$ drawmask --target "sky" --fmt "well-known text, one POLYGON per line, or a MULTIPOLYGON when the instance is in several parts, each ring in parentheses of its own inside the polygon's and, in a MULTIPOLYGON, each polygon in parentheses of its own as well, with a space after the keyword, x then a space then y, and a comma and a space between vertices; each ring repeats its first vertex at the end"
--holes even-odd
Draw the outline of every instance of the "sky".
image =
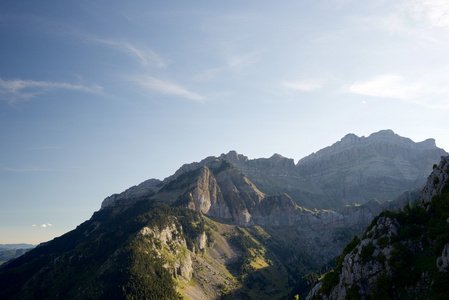
POLYGON ((234 1, 58 1, 2 0, 0 4, 0 211, 0 243, 42 243, 73 229, 99 209, 104 198, 150 178, 162 179, 174 173, 181 165, 234 150, 251 158, 270 157, 275 153, 297 160, 338 141, 349 132, 364 137, 385 128, 417 142, 433 137, 438 147, 449 151, 448 115, 449 107, 449 2, 442 0, 360 1, 356 0, 234 1))

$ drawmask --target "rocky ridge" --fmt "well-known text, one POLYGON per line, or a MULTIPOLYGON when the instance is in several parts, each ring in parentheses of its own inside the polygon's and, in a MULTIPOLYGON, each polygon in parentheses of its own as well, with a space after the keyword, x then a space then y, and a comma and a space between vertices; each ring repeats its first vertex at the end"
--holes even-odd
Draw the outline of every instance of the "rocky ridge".
POLYGON ((440 157, 449 154, 435 146, 435 140, 431 139, 416 143, 407 138, 401 137, 390 130, 383 130, 366 137, 359 137, 353 134, 349 134, 334 144, 299 160, 296 165, 292 159, 276 154, 269 158, 251 159, 234 151, 215 157, 208 157, 199 162, 185 164, 171 176, 163 180, 151 179, 122 193, 109 196, 102 202, 102 207, 151 196, 159 192, 162 187, 186 173, 191 172, 212 163, 217 159, 229 162, 263 193, 270 195, 288 194, 296 204, 308 209, 332 209, 337 210, 347 205, 362 204, 376 198, 381 202, 395 199, 405 191, 424 186, 428 175, 431 171, 434 163, 438 162, 440 157))
MULTIPOLYGON (((197 169, 189 167, 187 171, 180 172, 164 185, 154 193, 154 189, 148 194, 143 199, 150 199, 164 203, 186 207, 210 217, 219 218, 240 226, 290 226, 294 225, 301 226, 335 228, 363 228, 384 208, 379 202, 373 201, 363 205, 349 206, 340 211, 324 210, 311 210, 298 206, 287 193, 276 195, 268 195, 263 193, 242 173, 232 164, 221 158, 214 158, 196 165, 197 169)), ((110 202, 112 198, 108 198, 103 202, 102 209, 123 205, 123 201, 127 201, 128 205, 137 201, 141 201, 142 197, 134 197, 137 193, 126 192, 115 197, 115 201, 110 202), (127 198, 130 193, 133 197, 127 198)))
POLYGON ((431 139, 416 143, 409 139, 401 137, 390 130, 384 130, 365 137, 358 137, 352 134, 348 134, 340 141, 300 160, 297 164, 297 169, 300 174, 307 179, 306 183, 312 187, 307 191, 313 195, 320 195, 326 198, 330 208, 343 204, 362 203, 376 197, 381 202, 395 198, 403 192, 418 187, 423 187, 434 163, 438 162, 441 156, 449 155, 445 151, 436 147, 435 140, 431 139))

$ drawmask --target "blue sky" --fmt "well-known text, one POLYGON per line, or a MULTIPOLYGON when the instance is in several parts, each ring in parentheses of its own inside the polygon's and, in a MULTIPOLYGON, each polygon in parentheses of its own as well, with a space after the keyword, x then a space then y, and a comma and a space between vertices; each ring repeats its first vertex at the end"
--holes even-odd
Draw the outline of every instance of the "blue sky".
POLYGON ((447 123, 449 103, 449 4, 445 1, 359 1, 353 0, 303 1, 18 1, 4 0, 0 4, 0 183, 0 243, 43 242, 73 229, 99 209, 104 198, 150 178, 162 179, 172 174, 183 164, 234 150, 251 158, 268 157, 275 153, 297 160, 339 140, 348 133, 365 136, 382 129, 390 129, 417 142, 434 137, 439 147, 449 150, 447 123))

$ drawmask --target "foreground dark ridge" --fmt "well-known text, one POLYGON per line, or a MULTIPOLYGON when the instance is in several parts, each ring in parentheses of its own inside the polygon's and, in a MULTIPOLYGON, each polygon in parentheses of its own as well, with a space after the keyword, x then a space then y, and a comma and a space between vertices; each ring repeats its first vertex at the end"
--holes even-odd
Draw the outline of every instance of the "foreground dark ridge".
POLYGON ((384 212, 374 219, 361 238, 355 237, 352 242, 347 245, 337 260, 337 267, 325 275, 323 279, 312 290, 306 299, 446 299, 449 292, 449 157, 442 157, 440 165, 434 165, 433 171, 429 177, 419 199, 412 205, 406 205, 401 212, 384 212))

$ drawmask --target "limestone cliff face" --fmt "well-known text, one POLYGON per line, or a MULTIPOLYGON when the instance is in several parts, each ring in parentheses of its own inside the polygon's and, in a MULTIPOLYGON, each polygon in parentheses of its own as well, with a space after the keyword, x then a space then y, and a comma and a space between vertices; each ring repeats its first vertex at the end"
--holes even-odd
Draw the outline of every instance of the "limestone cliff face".
POLYGON ((439 161, 440 157, 447 154, 444 150, 437 148, 433 139, 417 143, 407 138, 400 137, 391 130, 385 130, 373 134, 368 137, 359 137, 353 134, 348 134, 340 141, 300 160, 297 165, 297 170, 303 178, 307 178, 313 188, 308 190, 313 194, 322 194, 330 203, 343 204, 362 203, 374 198, 382 201, 394 199, 406 190, 424 186, 427 177, 433 164, 439 161))
POLYGON ((389 218, 381 217, 378 221, 376 225, 366 232, 366 238, 362 239, 360 243, 353 248, 350 253, 345 256, 341 264, 336 284, 331 290, 329 294, 323 294, 323 282, 318 283, 309 294, 306 299, 309 300, 314 298, 334 300, 340 300, 348 299, 351 288, 357 290, 360 299, 365 299, 371 295, 375 283, 380 275, 384 272, 391 272, 391 266, 386 262, 391 259, 391 253, 395 248, 390 244, 385 245, 385 241, 389 241, 397 234, 399 225, 396 221, 389 218))
POLYGON ((214 215, 225 218, 230 218, 229 209, 226 205, 224 201, 223 196, 215 178, 207 166, 203 166, 200 170, 198 177, 192 191, 190 193, 190 197, 191 201, 188 205, 188 207, 194 210, 205 214, 214 215))
POLYGON ((432 197, 439 193, 448 181, 449 179, 449 157, 441 157, 441 161, 438 165, 434 164, 433 170, 430 176, 428 177, 426 185, 422 191, 421 196, 421 201, 426 204, 430 203, 432 197))
POLYGON ((173 277, 181 279, 185 281, 190 281, 192 277, 193 269, 190 252, 187 248, 187 243, 183 236, 182 227, 178 229, 174 220, 166 226, 162 228, 154 227, 153 228, 145 227, 140 230, 140 234, 144 237, 148 237, 148 243, 151 243, 153 248, 158 254, 160 258, 164 259, 165 262, 164 267, 172 272, 173 277))
POLYGON ((101 208, 122 205, 128 205, 133 203, 141 199, 141 198, 151 196, 155 194, 160 190, 163 185, 163 182, 157 179, 150 179, 128 189, 123 192, 118 194, 114 194, 104 199, 101 205, 101 208))

